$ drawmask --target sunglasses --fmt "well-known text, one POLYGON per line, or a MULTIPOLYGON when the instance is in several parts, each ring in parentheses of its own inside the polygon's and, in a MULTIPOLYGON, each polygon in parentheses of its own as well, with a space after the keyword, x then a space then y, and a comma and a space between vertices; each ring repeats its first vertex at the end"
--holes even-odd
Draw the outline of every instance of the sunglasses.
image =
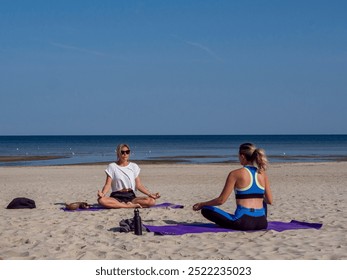
POLYGON ((121 150, 121 153, 122 155, 126 154, 130 154, 130 150, 124 150, 126 151, 121 150))

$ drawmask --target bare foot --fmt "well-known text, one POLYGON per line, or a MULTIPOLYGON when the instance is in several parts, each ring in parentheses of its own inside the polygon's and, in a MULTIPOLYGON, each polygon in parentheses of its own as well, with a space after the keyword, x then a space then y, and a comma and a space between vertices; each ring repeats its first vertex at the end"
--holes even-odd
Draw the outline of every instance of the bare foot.
POLYGON ((130 208, 142 208, 142 206, 141 205, 137 203, 128 202, 126 203, 129 209, 130 208))

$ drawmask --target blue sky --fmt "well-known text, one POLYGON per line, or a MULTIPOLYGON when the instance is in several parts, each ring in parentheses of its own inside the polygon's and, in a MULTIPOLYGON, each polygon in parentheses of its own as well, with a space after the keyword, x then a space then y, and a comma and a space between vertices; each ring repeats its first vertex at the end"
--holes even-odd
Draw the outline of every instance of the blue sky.
POLYGON ((113 135, 172 134, 346 134, 347 74, 347 1, 256 1, 238 0, 130 1, 90 1, 86 0, 54 1, 0 1, 0 135, 44 135, 109 134, 113 135))

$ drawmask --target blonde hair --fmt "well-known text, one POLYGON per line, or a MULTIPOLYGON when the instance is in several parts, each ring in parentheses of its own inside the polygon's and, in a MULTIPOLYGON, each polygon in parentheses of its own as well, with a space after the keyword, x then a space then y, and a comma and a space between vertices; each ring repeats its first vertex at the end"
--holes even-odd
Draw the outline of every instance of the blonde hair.
POLYGON ((118 158, 120 158, 122 148, 125 147, 127 147, 130 151, 130 148, 128 144, 119 144, 116 149, 115 151, 117 155, 118 158))
POLYGON ((240 155, 244 155, 247 161, 254 163, 255 162, 258 167, 260 173, 266 170, 267 168, 268 160, 265 153, 265 150, 256 147, 254 144, 250 143, 245 143, 240 145, 239 149, 239 153, 240 155))

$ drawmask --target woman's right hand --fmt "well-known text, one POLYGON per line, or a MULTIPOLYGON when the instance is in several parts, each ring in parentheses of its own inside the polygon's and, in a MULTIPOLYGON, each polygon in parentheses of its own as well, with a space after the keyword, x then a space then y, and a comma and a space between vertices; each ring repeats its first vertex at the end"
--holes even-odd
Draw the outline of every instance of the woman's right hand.
POLYGON ((103 194, 99 189, 98 191, 98 195, 97 193, 99 199, 100 198, 101 198, 105 196, 104 192, 103 194))

